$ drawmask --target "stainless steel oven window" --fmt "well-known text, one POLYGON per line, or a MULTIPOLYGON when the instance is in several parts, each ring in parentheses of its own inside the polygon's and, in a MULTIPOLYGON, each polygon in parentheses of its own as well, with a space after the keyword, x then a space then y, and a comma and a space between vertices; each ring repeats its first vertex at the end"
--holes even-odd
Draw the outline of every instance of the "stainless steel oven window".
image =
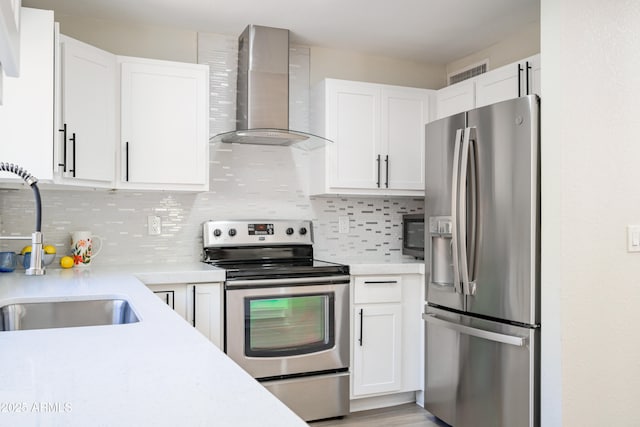
POLYGON ((305 294, 286 296, 281 295, 254 297, 246 297, 244 301, 245 323, 245 355, 249 357, 274 357, 303 355, 333 348, 335 344, 335 318, 334 314, 335 298, 334 292, 329 293, 305 294))

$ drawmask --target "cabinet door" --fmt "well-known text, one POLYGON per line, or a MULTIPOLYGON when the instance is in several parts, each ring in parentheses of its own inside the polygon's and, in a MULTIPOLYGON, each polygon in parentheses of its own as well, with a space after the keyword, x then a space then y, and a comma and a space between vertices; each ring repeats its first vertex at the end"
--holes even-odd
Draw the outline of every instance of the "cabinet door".
POLYGON ((207 88, 208 72, 207 66, 160 61, 122 58, 121 76, 121 169, 120 177, 124 188, 177 189, 187 189, 191 186, 199 190, 208 190, 208 92, 207 88))
POLYGON ((476 80, 476 106, 479 107, 514 98, 526 95, 523 85, 525 77, 525 71, 522 63, 514 63, 490 71, 477 77, 476 80))
POLYGON ((176 284, 174 285, 147 285, 149 289, 174 310, 178 315, 187 320, 187 292, 185 284, 176 284))
POLYGON ((526 67, 529 66, 527 75, 529 79, 529 90, 528 94, 534 94, 541 95, 541 88, 540 84, 541 74, 541 67, 540 54, 528 58, 523 61, 526 67))
POLYGON ((59 171, 63 177, 103 182, 106 186, 114 182, 116 143, 115 103, 116 81, 116 59, 115 55, 65 36, 61 35, 61 57, 62 125, 59 134, 59 171))
POLYGON ((476 95, 476 107, 480 107, 498 102, 531 94, 540 94, 540 55, 536 55, 524 60, 495 69, 479 76, 475 79, 476 95))
POLYGON ((400 302, 391 304, 364 304, 355 306, 353 323, 354 327, 353 336, 354 355, 353 366, 353 395, 355 396, 396 391, 401 390, 401 369, 402 353, 401 349, 402 335, 402 311, 400 302))
POLYGON ((436 94, 437 114, 438 119, 473 109, 475 106, 475 95, 474 80, 467 80, 438 90, 436 94))
POLYGON ((385 150, 382 175, 384 182, 381 186, 385 188, 404 190, 424 190, 424 165, 425 125, 428 120, 428 93, 422 90, 409 88, 383 88, 382 93, 382 140, 385 150))
POLYGON ((14 0, 0 2, 0 25, 3 29, 3 33, 0 39, 0 89, 2 80, 2 70, 8 76, 15 77, 19 76, 20 68, 20 49, 21 45, 20 41, 21 19, 21 0, 14 0))
MULTIPOLYGON (((53 179, 54 109, 54 29, 53 12, 38 9, 22 8, 21 13, 20 50, 20 77, 12 78, 8 77, 3 79, 3 98, 0 107, 0 128, 2 132, 2 142, 0 146, 0 161, 19 165, 40 180, 49 180, 53 179)), ((0 172, 0 178, 22 181, 17 176, 10 173, 0 172)))
POLYGON ((380 110, 380 89, 375 85, 357 82, 339 81, 328 81, 327 86, 327 115, 326 119, 327 137, 336 143, 329 146, 330 154, 330 164, 329 179, 331 187, 367 189, 375 189, 380 187, 381 181, 380 176, 382 165, 382 153, 380 141, 380 128, 379 124, 380 110))
POLYGON ((218 347, 222 349, 223 341, 223 308, 222 283, 208 283, 206 284, 197 284, 189 285, 187 293, 188 297, 188 309, 187 320, 191 322, 195 327, 199 331, 218 347))

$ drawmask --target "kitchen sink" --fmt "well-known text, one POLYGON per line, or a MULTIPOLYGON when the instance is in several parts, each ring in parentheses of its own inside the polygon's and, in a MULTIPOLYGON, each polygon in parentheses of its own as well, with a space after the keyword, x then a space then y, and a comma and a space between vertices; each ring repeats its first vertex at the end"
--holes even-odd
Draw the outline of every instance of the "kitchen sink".
POLYGON ((90 326, 126 324, 139 322, 139 319, 127 300, 121 299, 96 299, 90 300, 56 301, 18 303, 10 304, 0 307, 1 323, 0 331, 9 331, 90 326))

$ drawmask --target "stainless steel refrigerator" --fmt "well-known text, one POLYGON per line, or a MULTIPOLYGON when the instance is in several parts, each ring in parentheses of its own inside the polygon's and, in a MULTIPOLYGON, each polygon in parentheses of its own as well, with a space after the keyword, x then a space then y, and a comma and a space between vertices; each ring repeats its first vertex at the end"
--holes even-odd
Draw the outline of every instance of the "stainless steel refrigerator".
POLYGON ((540 219, 539 97, 532 95, 490 105, 429 123, 426 128, 426 163, 425 230, 426 303, 425 308, 425 409, 454 427, 511 427, 539 425, 540 339, 540 219))

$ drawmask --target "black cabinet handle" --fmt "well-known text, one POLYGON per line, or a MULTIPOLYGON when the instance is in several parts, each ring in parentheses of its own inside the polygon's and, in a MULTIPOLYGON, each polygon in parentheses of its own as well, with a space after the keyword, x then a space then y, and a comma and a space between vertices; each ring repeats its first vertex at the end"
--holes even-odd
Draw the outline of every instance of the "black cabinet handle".
POLYGON ((396 280, 382 280, 378 281, 364 281, 364 284, 396 284, 399 282, 396 280))
POLYGON ((387 188, 389 187, 389 157, 387 154, 385 157, 386 179, 385 184, 386 189, 387 188))
POLYGON ((360 336, 358 341, 360 346, 363 346, 363 309, 360 309, 359 315, 360 317, 360 336))
POLYGON ((523 69, 522 68, 520 64, 518 64, 518 77, 517 81, 518 87, 518 97, 520 97, 522 96, 521 91, 521 77, 523 69))
POLYGON ((377 180, 376 184, 379 189, 380 187, 380 171, 381 155, 378 155, 376 160, 377 164, 377 180))
POLYGON ((194 284, 192 289, 193 297, 193 317, 192 322, 194 327, 196 327, 196 287, 194 284))
POLYGON ((63 125, 63 129, 59 129, 59 132, 63 132, 63 151, 62 162, 57 165, 63 167, 63 172, 67 172, 66 160, 67 144, 67 125, 65 122, 63 125))
POLYGON ((72 175, 75 179, 76 175, 76 135, 74 132, 71 139, 69 140, 73 142, 72 149, 72 157, 73 169, 69 169, 70 172, 72 172, 72 175))
POLYGON ((530 61, 526 61, 526 94, 528 95, 530 94, 530 90, 529 83, 530 75, 529 71, 532 68, 529 62, 530 61))
POLYGON ((125 181, 128 182, 129 180, 129 141, 125 142, 125 181))

